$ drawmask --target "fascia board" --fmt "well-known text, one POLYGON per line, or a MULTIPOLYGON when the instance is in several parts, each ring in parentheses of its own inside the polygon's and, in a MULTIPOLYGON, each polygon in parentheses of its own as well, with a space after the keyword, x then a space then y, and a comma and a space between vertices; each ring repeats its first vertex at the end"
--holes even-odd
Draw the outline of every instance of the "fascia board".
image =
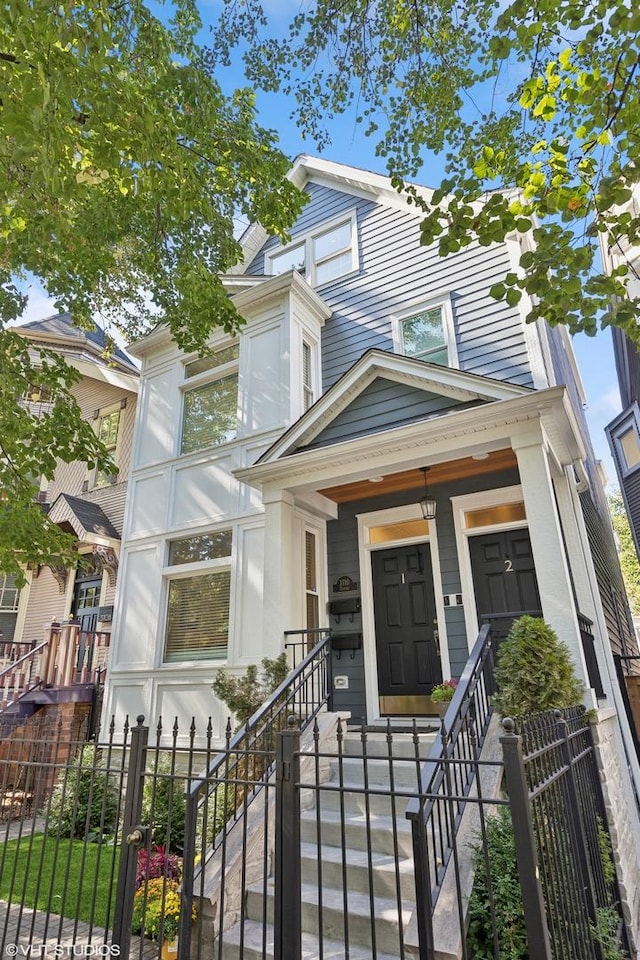
POLYGON ((237 310, 244 316, 251 316, 255 311, 263 309, 270 300, 279 299, 289 292, 297 298, 315 317, 323 322, 332 315, 332 310, 294 269, 285 273, 270 277, 258 285, 235 295, 232 299, 237 310))
MULTIPOLYGON (((332 483, 345 472, 347 463, 354 464, 353 476, 362 475, 362 462, 367 461, 366 473, 376 465, 383 472, 386 464, 395 452, 399 463, 406 464, 412 449, 422 449, 429 444, 434 458, 450 457, 456 459, 466 455, 459 438, 473 436, 476 442, 490 443, 498 437, 506 438, 517 429, 517 424, 543 419, 546 424, 552 415, 563 417, 567 411, 563 401, 565 387, 556 387, 476 408, 454 411, 441 416, 338 443, 293 454, 284 458, 233 471, 238 480, 258 486, 286 481, 287 485, 306 484, 316 489, 319 485, 332 483)), ((556 451, 563 462, 570 463, 575 459, 579 446, 561 443, 561 449, 556 451)), ((419 453, 420 459, 424 459, 424 453, 419 453)))
POLYGON ((85 377, 105 383, 132 393, 138 393, 139 389, 139 378, 132 374, 126 374, 115 368, 108 367, 75 357, 67 357, 67 363, 76 369, 85 377))

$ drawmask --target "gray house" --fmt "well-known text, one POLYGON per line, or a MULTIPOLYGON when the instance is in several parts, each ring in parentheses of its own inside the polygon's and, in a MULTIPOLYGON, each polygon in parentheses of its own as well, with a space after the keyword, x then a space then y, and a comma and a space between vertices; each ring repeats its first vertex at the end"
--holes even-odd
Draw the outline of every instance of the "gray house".
POLYGON ((617 702, 610 651, 635 650, 609 519, 583 413, 584 393, 567 331, 525 322, 526 299, 516 308, 492 300, 488 289, 518 262, 522 240, 517 235, 487 249, 474 243, 446 259, 419 243, 419 215, 383 176, 302 156, 290 176, 310 197, 285 247, 253 225, 244 236, 245 263, 224 281, 245 323, 238 337, 214 332, 207 358, 181 354, 164 328, 155 330, 132 349, 142 360, 141 383, 105 715, 178 715, 185 729, 193 712, 213 716, 215 734, 221 738, 227 716, 210 689, 216 667, 239 668, 282 650, 286 632, 330 626, 334 634, 336 702, 371 723, 433 713, 430 691, 439 680, 459 676, 483 622, 502 632, 523 611, 544 616, 568 645, 593 704, 617 702))

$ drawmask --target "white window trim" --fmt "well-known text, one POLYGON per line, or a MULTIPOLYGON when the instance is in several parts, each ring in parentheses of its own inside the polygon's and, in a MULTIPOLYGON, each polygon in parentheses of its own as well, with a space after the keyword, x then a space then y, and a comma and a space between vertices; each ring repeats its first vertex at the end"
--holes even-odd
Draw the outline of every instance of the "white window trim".
MULTIPOLYGON (((440 565, 436 521, 425 521, 425 535, 371 544, 370 539, 370 528, 393 524, 408 520, 423 520, 418 503, 357 515, 358 543, 361 589, 363 647, 365 677, 365 691, 368 723, 379 722, 383 719, 380 714, 373 592, 372 552, 414 543, 429 543, 430 549, 438 631, 440 638, 440 655, 443 678, 450 676, 450 666, 440 565)), ((399 718, 398 723, 406 722, 406 718, 399 718)))
MULTIPOLYGON (((169 565, 166 561, 161 571, 162 583, 162 615, 160 627, 161 644, 157 644, 157 656, 156 668, 168 671, 180 670, 191 667, 202 669, 203 663, 215 663, 216 667, 228 663, 230 659, 231 642, 233 634, 234 564, 234 554, 236 539, 235 529, 227 524, 219 529, 226 530, 231 529, 231 553, 224 557, 195 562, 169 565), (165 657, 168 616, 169 586, 172 581, 219 571, 230 573, 229 611, 229 624, 227 640, 227 653, 225 657, 192 660, 166 661, 165 657)), ((168 558, 170 541, 184 539, 215 532, 216 530, 194 532, 190 530, 181 536, 173 536, 165 541, 165 558, 168 558)))
POLYGON ((181 396, 180 405, 180 418, 178 436, 178 443, 176 456, 179 458, 201 454, 205 450, 215 449, 237 441, 240 431, 240 417, 241 413, 240 400, 240 342, 237 338, 227 342, 217 343, 211 347, 212 354, 238 344, 238 357, 232 360, 190 377, 186 376, 186 369, 189 363, 199 359, 198 354, 189 355, 183 359, 182 381, 179 386, 181 396), (230 440, 211 445, 188 452, 182 452, 184 428, 184 406, 186 393, 234 374, 237 378, 236 417, 236 435, 230 440))
MULTIPOLYGON (((115 465, 115 476, 120 480, 121 466, 121 455, 123 427, 126 405, 123 407, 123 400, 97 410, 93 422, 93 430, 99 438, 100 423, 103 419, 118 411, 120 414, 115 448, 110 452, 115 465)), ((99 472, 97 466, 90 471, 87 478, 90 489, 108 487, 109 483, 98 484, 98 478, 99 472)))
POLYGON ((403 332, 402 328, 403 322, 420 314, 439 307, 441 311, 444 338, 448 356, 448 367, 459 368, 459 363, 451 298, 450 294, 427 300, 416 301, 409 307, 391 316, 392 333, 394 348, 394 352, 400 355, 404 355, 403 332))
POLYGON ((508 530, 528 529, 528 519, 511 521, 470 528, 465 527, 465 514, 470 511, 525 501, 521 485, 514 485, 451 498, 464 613, 468 647, 470 652, 479 633, 469 540, 470 537, 508 530))
MULTIPOLYGON (((323 223, 306 232, 298 235, 288 244, 269 251, 265 255, 265 274, 273 275, 272 262, 274 258, 295 248, 304 245, 305 251, 305 278, 312 287, 320 287, 329 285, 359 272, 359 257, 357 223, 357 210, 354 208, 323 223), (352 264, 349 270, 318 285, 316 278, 316 262, 314 258, 314 240, 328 232, 345 224, 351 224, 351 244, 352 264)), ((325 262, 350 248, 346 247, 341 251, 337 251, 320 259, 319 263, 325 262)))
POLYGON ((614 425, 616 426, 611 430, 611 441, 615 448, 615 458, 619 466, 621 477, 625 478, 633 474, 640 469, 640 462, 629 466, 626 465, 626 457, 621 440, 626 433, 633 431, 640 448, 640 427, 637 407, 635 403, 626 416, 614 425))

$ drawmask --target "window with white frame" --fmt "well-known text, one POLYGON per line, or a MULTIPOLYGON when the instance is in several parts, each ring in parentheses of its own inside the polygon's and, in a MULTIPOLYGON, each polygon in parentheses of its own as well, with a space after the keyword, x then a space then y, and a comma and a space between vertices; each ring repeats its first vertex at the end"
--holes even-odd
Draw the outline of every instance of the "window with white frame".
POLYGON ((355 210, 348 214, 329 223, 321 225, 315 230, 295 239, 291 244, 266 256, 265 272, 272 275, 280 274, 294 268, 304 275, 312 286, 319 286, 352 272, 358 268, 357 238, 357 226, 355 210))
POLYGON ((307 411, 313 404, 314 400, 314 385, 313 362, 313 346, 308 342, 303 340, 302 347, 302 375, 303 397, 303 411, 307 411))
POLYGON ((228 529, 175 540, 169 543, 168 564, 164 572, 167 583, 167 610, 165 636, 164 662, 170 663, 194 660, 223 659, 227 658, 230 608, 232 531, 228 529))
POLYGON ((457 366, 457 355, 450 300, 446 300, 428 304, 397 316, 393 318, 394 336, 397 352, 422 360, 447 366, 457 366))
POLYGON ((0 574, 0 612, 15 612, 18 610, 20 591, 16 585, 14 576, 0 574))
POLYGON ((118 452, 123 411, 125 403, 123 402, 117 405, 96 411, 94 415, 94 428, 100 440, 104 445, 114 464, 114 468, 108 471, 96 469, 93 476, 93 486, 102 486, 114 482, 118 475, 118 452))
POLYGON ((319 595, 318 572, 318 538, 314 532, 306 529, 305 534, 305 609, 306 629, 313 629, 319 627, 319 595))
POLYGON ((215 351, 207 357, 199 358, 185 364, 184 372, 185 382, 183 390, 183 413, 181 443, 181 454, 189 453, 233 440, 237 434, 237 413, 239 345, 237 342, 215 351))
POLYGON ((615 432, 615 440, 622 468, 625 473, 637 468, 640 464, 640 439, 636 422, 634 418, 628 420, 615 432))

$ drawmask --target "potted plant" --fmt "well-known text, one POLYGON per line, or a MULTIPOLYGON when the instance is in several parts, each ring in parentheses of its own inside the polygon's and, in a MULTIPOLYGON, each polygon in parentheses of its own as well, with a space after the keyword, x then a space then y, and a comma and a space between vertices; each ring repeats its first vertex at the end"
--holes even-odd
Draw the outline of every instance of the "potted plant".
POLYGON ((453 697, 457 686, 457 680, 451 678, 447 680, 435 685, 432 690, 430 695, 438 716, 443 717, 445 714, 449 704, 453 697))
MULTIPOLYGON (((158 877, 141 884, 135 894, 134 899, 132 931, 157 941, 162 935, 162 960, 168 960, 177 956, 177 943, 180 915, 179 881, 158 877)), ((195 904, 192 908, 192 921, 197 918, 195 904)))

